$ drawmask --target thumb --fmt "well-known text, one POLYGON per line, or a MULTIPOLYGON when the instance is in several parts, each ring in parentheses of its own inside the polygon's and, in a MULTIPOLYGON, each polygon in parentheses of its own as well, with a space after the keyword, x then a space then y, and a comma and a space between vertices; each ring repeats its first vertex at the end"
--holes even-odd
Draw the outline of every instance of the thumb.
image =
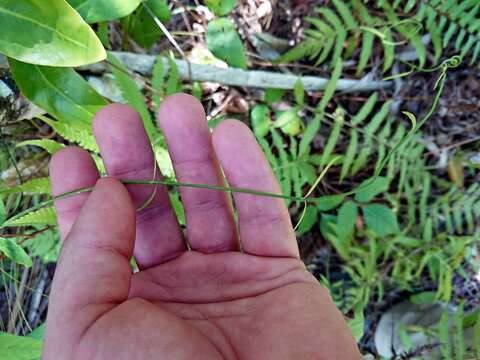
POLYGON ((96 320, 115 306, 127 299, 129 291, 132 273, 129 261, 133 252, 135 233, 135 209, 126 188, 118 181, 112 178, 104 178, 99 180, 83 207, 75 224, 65 240, 55 274, 49 305, 46 330, 44 358, 49 358, 48 353, 56 358, 62 354, 67 355, 74 348, 81 337, 96 320))

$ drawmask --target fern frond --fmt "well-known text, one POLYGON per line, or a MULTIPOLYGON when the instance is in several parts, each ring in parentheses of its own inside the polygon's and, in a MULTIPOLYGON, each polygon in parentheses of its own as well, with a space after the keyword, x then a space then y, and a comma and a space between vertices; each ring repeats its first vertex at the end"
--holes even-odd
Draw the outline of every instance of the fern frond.
POLYGON ((65 147, 65 145, 53 140, 49 139, 36 139, 34 140, 29 140, 21 142, 20 143, 16 145, 16 147, 27 146, 36 146, 40 147, 46 151, 50 154, 53 154, 58 151, 65 147))
POLYGON ((97 153, 100 151, 91 130, 81 124, 73 123, 66 124, 60 121, 56 121, 52 119, 48 118, 44 116, 37 117, 47 124, 56 132, 65 139, 69 141, 77 144, 83 148, 90 151, 97 153))
POLYGON ((142 119, 146 131, 150 139, 154 138, 157 131, 152 120, 149 110, 145 102, 145 98, 138 86, 137 82, 134 79, 128 72, 124 66, 113 56, 109 55, 107 59, 115 66, 110 66, 115 79, 116 83, 122 94, 123 99, 139 113, 142 119))
POLYGON ((41 178, 30 180, 22 184, 17 185, 13 187, 0 189, 0 195, 5 195, 24 192, 22 193, 39 194, 51 194, 51 185, 49 177, 41 178))
POLYGON ((16 227, 20 226, 43 225, 56 225, 57 221, 55 209, 52 205, 49 207, 45 207, 35 211, 30 212, 22 217, 15 219, 11 221, 8 220, 2 224, 2 227, 16 227))

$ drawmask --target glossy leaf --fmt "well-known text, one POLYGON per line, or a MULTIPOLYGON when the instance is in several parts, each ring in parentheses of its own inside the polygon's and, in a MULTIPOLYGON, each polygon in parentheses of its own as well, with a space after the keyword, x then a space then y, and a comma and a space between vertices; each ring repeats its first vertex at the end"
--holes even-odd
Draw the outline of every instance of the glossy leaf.
POLYGON ((70 5, 81 15, 86 22, 93 23, 118 19, 128 15, 134 11, 140 4, 141 0, 67 0, 70 5))
POLYGON ((107 57, 102 44, 91 28, 71 6, 63 0, 36 1, 26 0, 5 0, 0 2, 0 52, 12 58, 29 63, 42 65, 71 67, 95 63, 103 60, 107 57))
POLYGON ((225 18, 221 18, 209 22, 207 31, 206 40, 208 49, 217 57, 222 60, 223 60, 233 67, 246 68, 247 64, 247 58, 243 44, 232 22, 225 18))
MULTIPOLYGON (((9 259, 21 265, 28 267, 32 266, 32 260, 21 246, 16 243, 11 239, 0 238, 0 253, 7 257, 9 259)), ((0 341, 0 349, 2 347, 0 341)), ((0 339, 1 341, 1 336, 0 339)))
POLYGON ((90 124, 96 112, 108 102, 100 95, 78 74, 73 69, 65 68, 48 67, 28 64, 11 59, 10 63, 12 72, 17 85, 25 96, 34 103, 58 119, 70 123, 83 122, 85 125, 90 124))

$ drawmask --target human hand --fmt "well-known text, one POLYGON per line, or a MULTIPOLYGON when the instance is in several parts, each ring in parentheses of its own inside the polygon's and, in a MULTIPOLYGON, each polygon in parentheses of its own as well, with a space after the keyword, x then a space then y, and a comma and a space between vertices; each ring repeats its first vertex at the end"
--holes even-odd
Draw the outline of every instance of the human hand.
MULTIPOLYGON (((148 207, 140 212, 135 211, 152 193, 153 185, 122 185, 117 179, 149 180, 153 177, 154 159, 140 116, 125 105, 108 105, 96 115, 93 127, 109 177, 101 179, 90 155, 79 148, 67 148, 55 154, 50 167, 54 195, 95 184, 93 192, 56 201, 59 225, 64 243, 54 278, 47 321, 43 359, 260 359, 358 359, 360 355, 348 327, 326 291, 306 269, 300 260, 294 232, 283 200, 238 193, 233 194, 238 215, 238 234, 229 197, 225 192, 206 189, 180 188, 185 209, 187 226, 186 236, 181 232, 165 187, 159 187, 148 207), (132 274, 130 259, 134 255, 141 271, 132 274), (243 251, 239 252, 238 237, 243 251), (187 252, 187 241, 192 250, 187 252)), ((210 134, 202 107, 194 98, 179 93, 164 100, 159 113, 159 121, 167 142, 178 181, 216 185, 223 185, 222 167, 230 186, 279 193, 279 187, 269 166, 249 129, 238 121, 224 121, 210 134)))

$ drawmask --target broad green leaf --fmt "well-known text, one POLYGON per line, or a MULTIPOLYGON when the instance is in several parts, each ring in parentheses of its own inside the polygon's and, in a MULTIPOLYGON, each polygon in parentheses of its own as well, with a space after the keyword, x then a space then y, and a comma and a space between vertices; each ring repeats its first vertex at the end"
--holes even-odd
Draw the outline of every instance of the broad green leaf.
POLYGON ((0 188, 0 194, 3 195, 17 193, 22 192, 26 193, 47 194, 51 194, 51 186, 49 177, 39 178, 30 180, 26 182, 13 187, 7 188, 0 188))
POLYGON ((95 63, 106 59, 106 54, 102 44, 95 33, 76 11, 63 0, 2 0, 0 4, 0 52, 10 57, 24 62, 41 65, 72 67, 95 63))
POLYGON ((298 236, 300 236, 311 230, 313 227, 318 221, 318 211, 317 207, 310 205, 305 209, 305 214, 296 231, 298 236))
POLYGON ((33 140, 28 140, 21 142, 16 145, 16 147, 27 146, 37 146, 42 148, 50 154, 53 154, 58 151, 64 148, 66 146, 54 140, 48 139, 35 139, 33 140))
POLYGON ((369 202, 378 195, 388 190, 389 186, 389 180, 385 177, 380 177, 380 176, 373 179, 371 178, 367 179, 360 184, 358 188, 360 189, 355 195, 355 201, 362 202, 369 202))
POLYGON ((235 0, 205 0, 205 3, 207 6, 215 15, 220 16, 224 16, 231 12, 233 10, 236 5, 237 1, 235 0))
POLYGON ((145 97, 142 93, 137 83, 134 78, 116 58, 109 53, 108 56, 109 61, 114 65, 110 67, 115 79, 116 83, 122 94, 123 99, 139 113, 142 119, 146 131, 150 139, 154 138, 156 131, 148 108, 145 102, 145 97))
POLYGON ((357 206, 353 201, 344 202, 338 211, 337 222, 337 236, 339 241, 344 242, 352 236, 354 232, 358 210, 357 206))
POLYGON ((368 229, 374 232, 380 236, 385 236, 397 233, 400 231, 398 223, 396 214, 388 207, 384 205, 378 204, 371 204, 362 206, 363 214, 364 221, 368 229))
POLYGON ((86 125, 90 125, 94 115, 100 108, 107 104, 107 101, 100 95, 78 74, 73 69, 49 67, 28 64, 11 59, 10 64, 13 75, 17 85, 25 96, 34 103, 58 119, 68 123, 82 122, 86 125))
POLYGON ((123 29, 132 39, 144 48, 150 48, 159 40, 162 35, 162 32, 150 13, 147 8, 163 23, 170 21, 171 16, 167 1, 165 0, 147 0, 143 3, 147 6, 140 5, 134 13, 125 18, 122 22, 123 29))
POLYGON ((23 216, 12 220, 8 220, 1 225, 1 227, 31 226, 32 225, 55 225, 57 224, 55 208, 52 206, 48 207, 45 207, 35 211, 30 212, 23 216))
POLYGON ((261 104, 255 105, 251 112, 251 122, 253 131, 256 136, 261 138, 266 136, 269 132, 271 125, 272 127, 272 122, 269 114, 270 112, 268 106, 261 104))
POLYGON ((128 15, 134 11, 140 4, 141 0, 67 0, 70 5, 81 15, 86 22, 93 23, 118 19, 128 15))
POLYGON ((0 332, 0 342, 1 360, 36 360, 40 359, 42 350, 42 341, 39 340, 32 337, 24 336, 19 336, 7 333, 0 332))
MULTIPOLYGON (((11 239, 0 238, 0 253, 4 254, 7 258, 17 263, 28 267, 32 266, 32 260, 21 246, 16 243, 11 239)), ((2 347, 0 341, 0 350, 2 347)))
POLYGON ((242 68, 246 68, 247 64, 247 58, 243 44, 237 32, 233 23, 229 20, 225 18, 219 18, 209 22, 206 37, 207 47, 216 57, 227 62, 230 66, 242 68))

